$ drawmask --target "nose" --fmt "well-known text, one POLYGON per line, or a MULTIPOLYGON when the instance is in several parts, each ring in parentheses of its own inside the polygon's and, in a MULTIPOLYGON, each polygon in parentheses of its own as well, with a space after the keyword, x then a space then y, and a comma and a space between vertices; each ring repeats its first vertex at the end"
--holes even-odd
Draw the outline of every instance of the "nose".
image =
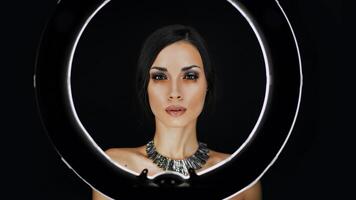
POLYGON ((178 99, 176 100, 181 100, 182 99, 181 95, 170 95, 169 98, 171 100, 178 99))
POLYGON ((173 99, 181 100, 183 99, 182 95, 180 91, 178 82, 179 80, 177 81, 173 81, 171 86, 171 90, 169 96, 169 100, 175 100, 173 99))

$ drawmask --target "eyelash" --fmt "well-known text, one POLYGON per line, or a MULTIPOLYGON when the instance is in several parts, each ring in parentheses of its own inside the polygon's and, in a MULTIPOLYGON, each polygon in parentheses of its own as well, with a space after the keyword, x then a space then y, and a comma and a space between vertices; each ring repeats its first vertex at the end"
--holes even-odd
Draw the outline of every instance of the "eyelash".
POLYGON ((200 77, 199 76, 197 73, 191 72, 189 72, 185 74, 185 77, 190 76, 188 77, 193 77, 193 79, 190 79, 190 78, 187 80, 196 80, 200 77))
POLYGON ((165 74, 159 73, 153 73, 151 76, 152 79, 157 80, 163 80, 160 78, 161 79, 157 79, 157 77, 166 77, 165 74))
MULTIPOLYGON (((199 77, 197 73, 193 72, 189 72, 184 75, 185 79, 190 80, 197 80, 199 77), (188 77, 190 78, 185 78, 188 77)), ((162 73, 156 73, 152 74, 151 78, 155 80, 163 80, 167 79, 166 75, 162 73), (159 79, 156 78, 159 77, 159 79), (165 79, 162 79, 163 78, 165 79)))

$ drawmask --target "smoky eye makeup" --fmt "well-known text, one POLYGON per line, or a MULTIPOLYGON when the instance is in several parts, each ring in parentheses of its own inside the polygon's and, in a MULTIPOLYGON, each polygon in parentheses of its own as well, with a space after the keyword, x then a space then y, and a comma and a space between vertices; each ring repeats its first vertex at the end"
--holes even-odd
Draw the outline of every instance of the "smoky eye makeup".
POLYGON ((184 73, 184 79, 193 80, 197 80, 199 77, 199 72, 193 71, 188 71, 184 73))
POLYGON ((167 77, 164 73, 160 72, 154 72, 150 74, 151 78, 151 79, 156 80, 163 80, 167 79, 167 77))
MULTIPOLYGON (((185 71, 182 76, 184 78, 182 79, 191 80, 197 80, 199 77, 199 72, 198 72, 194 70, 188 70, 190 71, 185 71)), ((159 71, 155 71, 150 73, 150 78, 154 80, 164 80, 168 79, 167 75, 163 72, 159 71)))

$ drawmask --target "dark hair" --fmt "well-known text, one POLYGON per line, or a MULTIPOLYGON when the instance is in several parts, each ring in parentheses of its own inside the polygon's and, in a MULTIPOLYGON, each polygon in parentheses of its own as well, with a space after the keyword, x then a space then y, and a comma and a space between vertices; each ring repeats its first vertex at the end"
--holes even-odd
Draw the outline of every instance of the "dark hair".
POLYGON ((201 55, 204 67, 204 70, 208 85, 208 90, 206 96, 204 107, 202 113, 208 113, 207 109, 213 112, 216 98, 215 95, 215 72, 212 66, 208 53, 207 47, 205 42, 198 32, 193 28, 188 26, 176 24, 174 25, 169 25, 156 30, 146 39, 143 45, 139 56, 137 69, 136 74, 136 92, 139 103, 143 110, 144 110, 145 116, 152 120, 153 118, 153 114, 150 108, 148 98, 147 89, 150 76, 149 75, 149 70, 155 59, 161 50, 167 46, 174 43, 178 41, 186 41, 190 43, 196 47, 201 55))

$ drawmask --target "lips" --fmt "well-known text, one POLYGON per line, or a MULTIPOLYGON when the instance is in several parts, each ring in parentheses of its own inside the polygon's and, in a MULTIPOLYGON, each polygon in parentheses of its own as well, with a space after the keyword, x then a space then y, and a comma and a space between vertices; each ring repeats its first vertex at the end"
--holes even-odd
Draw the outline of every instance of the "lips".
POLYGON ((166 112, 170 115, 176 117, 177 117, 185 113, 186 109, 186 108, 181 106, 175 105, 170 105, 172 106, 168 106, 166 109, 166 112))

